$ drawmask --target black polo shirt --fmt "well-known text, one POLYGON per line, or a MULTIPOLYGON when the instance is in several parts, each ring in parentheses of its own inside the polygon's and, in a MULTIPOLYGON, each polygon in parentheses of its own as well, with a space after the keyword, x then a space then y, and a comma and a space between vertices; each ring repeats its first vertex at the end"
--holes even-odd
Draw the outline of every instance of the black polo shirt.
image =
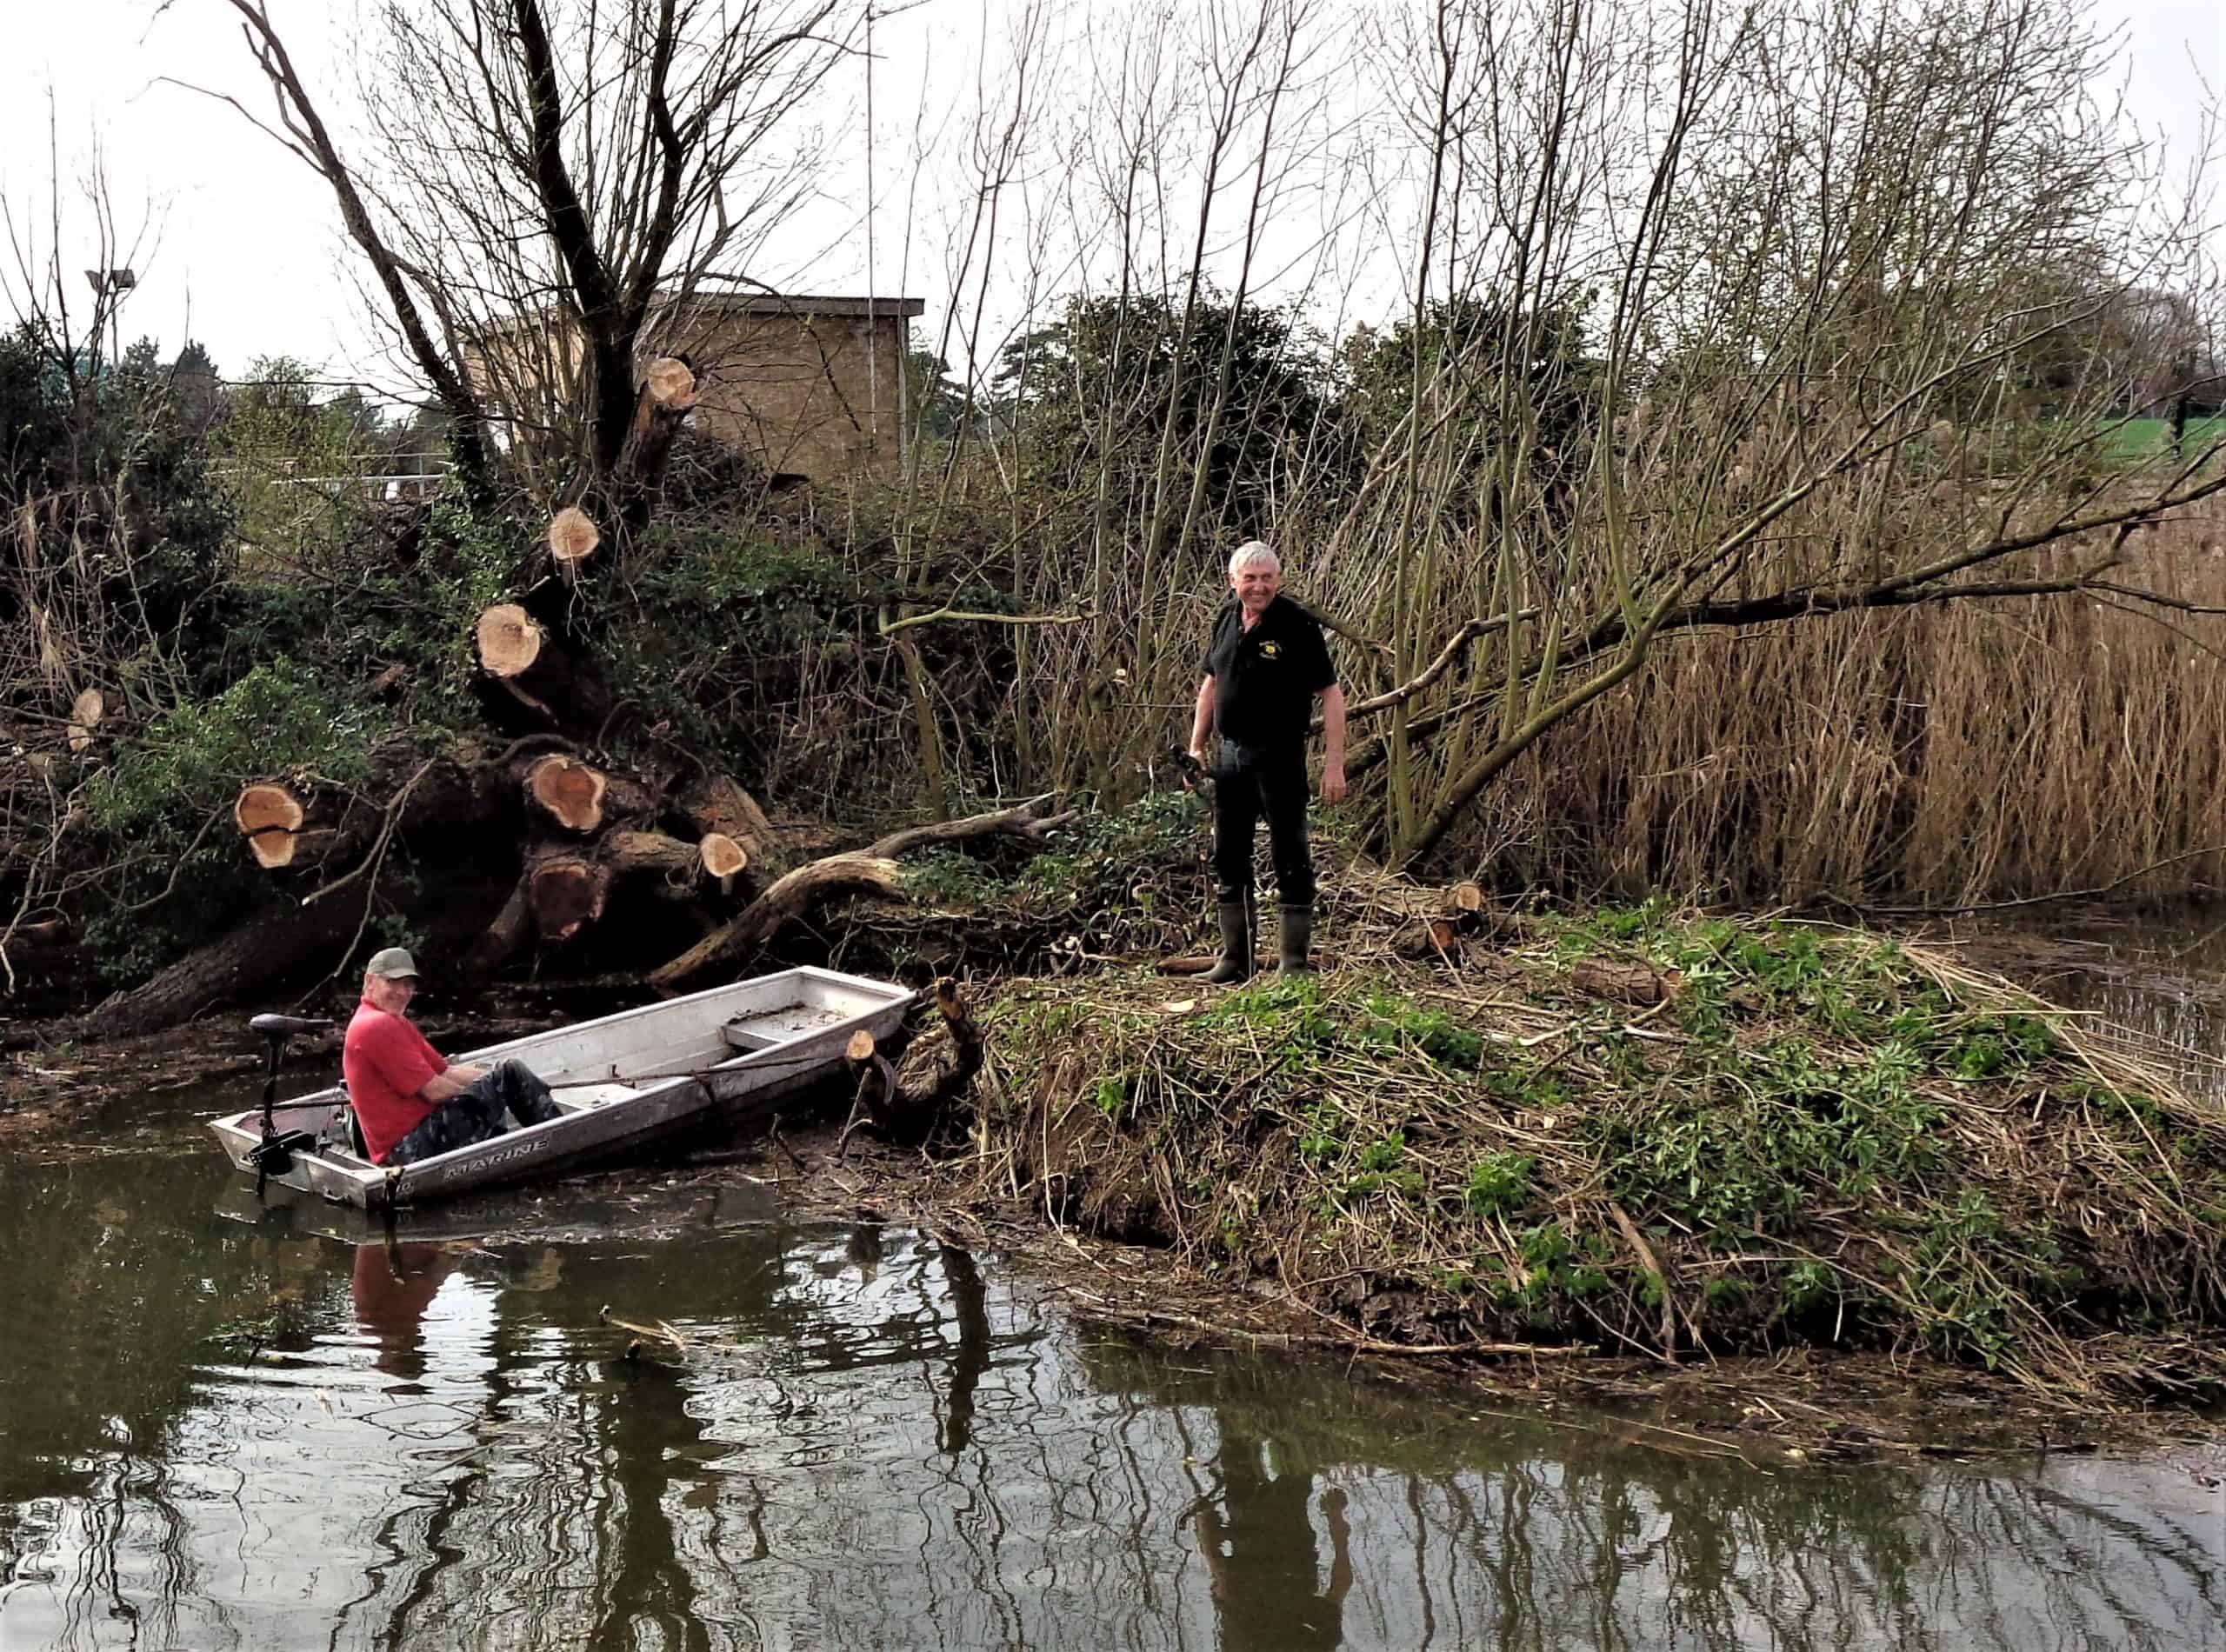
POLYGON ((1233 600, 1223 609, 1201 668, 1215 680, 1216 728, 1222 736, 1245 746, 1303 739, 1310 725, 1315 696, 1337 682, 1319 623, 1299 604, 1278 594, 1250 630, 1243 628, 1242 605, 1233 600))

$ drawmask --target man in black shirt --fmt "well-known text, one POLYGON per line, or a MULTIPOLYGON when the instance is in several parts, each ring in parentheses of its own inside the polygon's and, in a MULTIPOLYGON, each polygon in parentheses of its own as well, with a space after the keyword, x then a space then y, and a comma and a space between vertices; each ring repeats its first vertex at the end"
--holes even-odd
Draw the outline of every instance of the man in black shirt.
POLYGON ((1344 797, 1345 703, 1317 621, 1301 606, 1280 595, 1280 562, 1270 546, 1255 540, 1238 549, 1229 566, 1235 601, 1222 610, 1204 659, 1189 751, 1203 763, 1209 734, 1216 733, 1214 864, 1223 952, 1208 982, 1241 982, 1253 971, 1253 841, 1258 819, 1266 816, 1280 902, 1280 964, 1285 973, 1308 969, 1316 886, 1306 838, 1306 739, 1315 701, 1321 701, 1326 741, 1321 793, 1332 804, 1344 797))

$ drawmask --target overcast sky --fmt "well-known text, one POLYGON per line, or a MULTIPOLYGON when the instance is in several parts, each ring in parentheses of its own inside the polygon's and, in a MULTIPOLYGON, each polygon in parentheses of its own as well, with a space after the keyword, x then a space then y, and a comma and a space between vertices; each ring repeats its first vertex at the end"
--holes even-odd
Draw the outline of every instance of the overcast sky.
MULTIPOLYGON (((97 236, 76 199, 98 152, 112 191, 125 244, 117 256, 144 276, 124 320, 126 335, 152 334, 170 351, 188 335, 204 342, 226 375, 242 374, 255 356, 288 353, 340 378, 377 373, 377 350, 330 194, 311 173, 226 105, 169 83, 165 76, 235 95, 260 116, 270 107, 224 0, 177 0, 158 16, 158 0, 0 0, 0 61, 8 66, 9 97, 0 103, 0 190, 17 239, 48 248, 50 156, 58 151, 63 198, 60 254, 75 302, 90 297, 80 270, 97 261, 97 236)), ((922 102, 948 109, 954 87, 970 89, 986 15, 995 39, 1012 0, 933 0, 881 30, 876 94, 883 162, 874 290, 890 292, 903 272, 890 157, 902 155, 922 102)), ((2095 16, 2124 26, 2126 93, 2135 117, 2183 152, 2193 144, 2205 91, 2226 92, 2226 6, 2220 0, 2099 0, 2095 16)), ((781 244, 789 266, 763 276, 795 291, 857 291, 867 279, 856 203, 864 198, 863 143, 836 143, 824 203, 781 244)), ((344 55, 356 17, 354 0, 273 0, 272 10, 311 83, 338 89, 350 77, 344 55)), ((863 135, 863 70, 853 64, 830 90, 822 117, 842 135, 863 135)), ((934 264, 915 247, 910 286, 932 300, 938 283, 919 274, 934 264)), ((0 290, 12 297, 21 280, 11 268, 0 290)))

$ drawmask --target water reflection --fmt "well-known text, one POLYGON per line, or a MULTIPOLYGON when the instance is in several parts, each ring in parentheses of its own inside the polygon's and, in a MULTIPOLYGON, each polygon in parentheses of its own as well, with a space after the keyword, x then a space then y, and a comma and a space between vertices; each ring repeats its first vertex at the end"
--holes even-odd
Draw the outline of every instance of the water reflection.
POLYGON ((2173 1648, 2219 1646, 2226 1502, 2173 1467, 2057 1460, 1987 1469, 1762 1471, 1609 1422, 1553 1426, 1408 1396, 1329 1369, 1175 1353, 1078 1328, 1046 1311, 984 1261, 904 1229, 786 1231, 700 1194, 590 1222, 577 1188, 498 1234, 315 1236, 278 1217, 252 1227, 210 1214, 217 1182, 152 1155, 143 1168, 0 1167, 0 1305, 25 1356, 0 1369, 0 1647, 790 1648, 2173 1648), (604 1323, 601 1309, 684 1342, 604 1323))
POLYGON ((1972 945, 1978 961, 2015 976, 2056 1003, 2092 1014, 2104 1027, 2129 1031, 2143 1054, 2163 1063, 2191 1094, 2226 1102, 2226 903, 2201 903, 2153 909, 2060 912, 2045 934, 1983 919, 1967 923, 1956 937, 1972 945))
POLYGON ((350 1283, 352 1302, 358 1327, 377 1349, 373 1365, 388 1374, 414 1377, 423 1373, 422 1329, 425 1311, 457 1263, 451 1253, 437 1244, 396 1242, 361 1243, 356 1250, 350 1283))

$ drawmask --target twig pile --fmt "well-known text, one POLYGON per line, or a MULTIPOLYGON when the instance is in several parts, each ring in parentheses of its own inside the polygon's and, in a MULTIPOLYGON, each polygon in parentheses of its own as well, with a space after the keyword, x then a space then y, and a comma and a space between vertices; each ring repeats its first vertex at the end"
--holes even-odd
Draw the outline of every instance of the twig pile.
POLYGON ((1568 924, 1534 922, 1519 949, 1403 963, 1387 930, 1345 938, 1341 968, 1319 978, 1268 979, 1232 993, 1123 976, 1016 988, 990 1012, 1006 1084, 984 1127, 1049 1215, 1106 1236, 1176 1247, 1186 1262, 1292 1301, 1354 1343, 1495 1353, 1523 1344, 1675 1358, 1812 1344, 1944 1356, 2098 1404, 2160 1395, 2193 1400, 2226 1385, 2226 1118, 2069 1015, 1945 956, 1857 932, 1726 919, 1669 920, 1645 909, 1568 924))

